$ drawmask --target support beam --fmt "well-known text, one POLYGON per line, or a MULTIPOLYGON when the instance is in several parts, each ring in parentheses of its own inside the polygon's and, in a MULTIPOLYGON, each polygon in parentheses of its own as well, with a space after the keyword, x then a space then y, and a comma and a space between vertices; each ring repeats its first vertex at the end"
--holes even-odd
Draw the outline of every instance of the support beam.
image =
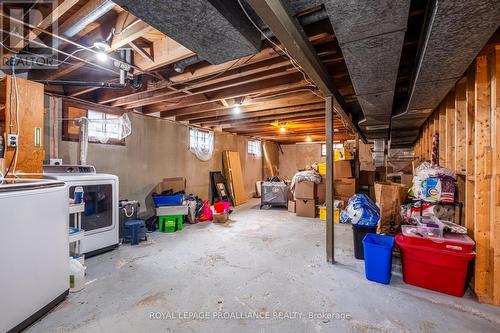
POLYGON ((344 120, 346 124, 354 133, 358 133, 364 138, 352 121, 348 114, 343 110, 345 109, 341 104, 343 100, 329 76, 316 53, 312 47, 297 19, 291 16, 282 0, 247 0, 249 4, 264 22, 271 30, 277 38, 325 96, 334 96, 337 101, 335 110, 344 120))
POLYGON ((326 225, 326 253, 327 261, 334 264, 334 224, 333 220, 334 214, 334 199, 333 192, 334 194, 333 155, 334 127, 334 100, 333 96, 327 96, 325 99, 325 111, 326 119, 325 123, 326 137, 326 203, 327 210, 326 225))

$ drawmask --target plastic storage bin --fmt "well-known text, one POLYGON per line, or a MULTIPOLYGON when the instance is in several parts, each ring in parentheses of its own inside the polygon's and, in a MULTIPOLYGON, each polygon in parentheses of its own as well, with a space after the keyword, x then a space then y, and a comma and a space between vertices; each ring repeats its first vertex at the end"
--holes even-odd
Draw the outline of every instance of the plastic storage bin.
POLYGON ((402 252, 403 279, 405 283, 459 297, 462 297, 465 292, 468 268, 469 262, 475 258, 475 252, 463 252, 465 248, 460 250, 451 248, 447 250, 441 248, 447 244, 446 240, 443 244, 431 242, 432 240, 425 246, 414 245, 408 242, 408 238, 400 234, 396 236, 396 242, 402 252))
POLYGON ((419 226, 407 225, 402 225, 402 231, 403 239, 407 244, 421 246, 430 247, 454 252, 467 253, 473 252, 475 243, 470 237, 464 234, 447 233, 446 232, 442 238, 426 237, 422 237, 422 231, 419 226))
POLYGON ((159 216, 158 219, 158 227, 159 231, 163 232, 170 233, 182 230, 183 216, 181 215, 169 215, 165 216, 159 216))
POLYGON ((378 282, 384 284, 389 284, 391 277, 392 255, 392 250, 394 243, 394 237, 370 233, 365 236, 363 240, 365 263, 365 275, 368 280, 378 282))
POLYGON ((184 199, 184 195, 183 194, 179 194, 177 195, 173 195, 169 196, 163 195, 157 195, 153 196, 153 200, 155 205, 158 206, 165 206, 182 205, 182 203, 184 199))
POLYGON ((353 224, 352 227, 353 233, 354 255, 356 259, 364 260, 364 257, 363 240, 367 234, 376 232, 376 226, 371 227, 362 225, 353 224))
MULTIPOLYGON (((321 206, 320 208, 319 206, 319 216, 320 220, 326 221, 326 207, 321 206)), ((334 223, 340 223, 340 211, 338 208, 334 208, 334 219, 333 217, 334 223)))

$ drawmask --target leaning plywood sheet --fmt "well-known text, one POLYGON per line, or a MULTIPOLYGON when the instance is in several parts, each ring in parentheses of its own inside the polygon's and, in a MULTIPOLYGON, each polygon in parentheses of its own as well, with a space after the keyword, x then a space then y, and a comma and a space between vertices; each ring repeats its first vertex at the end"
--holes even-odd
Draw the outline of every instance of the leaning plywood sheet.
POLYGON ((244 203, 248 200, 245 193, 243 177, 241 166, 239 153, 232 151, 223 151, 223 159, 224 173, 228 183, 229 191, 233 199, 233 203, 235 206, 240 205, 244 203))

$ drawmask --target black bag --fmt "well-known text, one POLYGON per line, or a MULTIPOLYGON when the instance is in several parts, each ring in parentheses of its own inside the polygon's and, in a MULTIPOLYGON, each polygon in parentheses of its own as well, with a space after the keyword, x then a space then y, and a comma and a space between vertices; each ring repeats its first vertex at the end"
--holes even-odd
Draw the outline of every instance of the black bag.
POLYGON ((152 232, 156 231, 157 227, 157 218, 156 216, 152 216, 145 220, 145 222, 146 228, 148 232, 152 232))

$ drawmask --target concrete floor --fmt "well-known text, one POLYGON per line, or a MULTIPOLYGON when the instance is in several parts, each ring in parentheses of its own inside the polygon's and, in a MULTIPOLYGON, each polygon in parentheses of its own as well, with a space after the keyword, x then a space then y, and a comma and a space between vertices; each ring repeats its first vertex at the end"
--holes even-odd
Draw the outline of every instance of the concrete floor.
POLYGON ((119 249, 87 260, 87 286, 81 292, 72 294, 49 314, 29 328, 29 332, 295 332, 500 332, 500 308, 479 304, 468 293, 463 299, 445 295, 404 284, 399 273, 393 274, 390 286, 367 281, 364 276, 364 262, 353 258, 352 232, 349 225, 335 225, 337 262, 334 266, 325 262, 325 223, 318 219, 300 218, 281 209, 259 210, 255 199, 239 208, 231 215, 233 222, 227 225, 204 223, 188 226, 181 232, 173 234, 154 233, 149 235, 149 241, 136 246, 123 245, 119 249), (243 313, 261 317, 240 319, 243 313), (161 319, 149 319, 153 314, 161 319), (230 316, 222 320, 216 316, 230 316), (199 318, 204 315, 210 319, 199 318))

